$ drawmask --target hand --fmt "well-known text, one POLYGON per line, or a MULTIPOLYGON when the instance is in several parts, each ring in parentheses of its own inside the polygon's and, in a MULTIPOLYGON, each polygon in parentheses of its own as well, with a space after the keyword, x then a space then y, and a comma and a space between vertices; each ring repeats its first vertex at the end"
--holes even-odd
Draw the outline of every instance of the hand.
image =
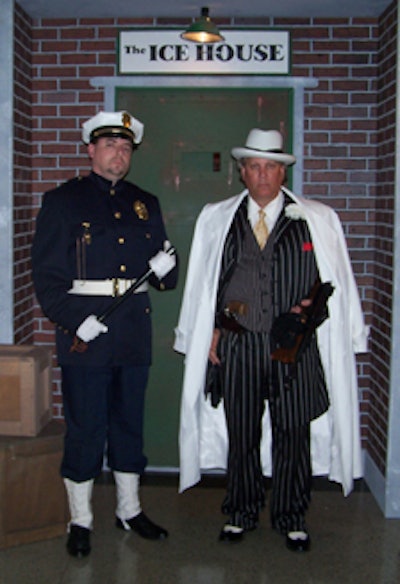
POLYGON ((96 319, 98 318, 94 315, 90 315, 81 323, 76 332, 77 337, 86 343, 95 339, 99 334, 108 332, 108 327, 96 319))
POLYGON ((149 265, 150 267, 157 277, 160 280, 172 270, 176 265, 176 258, 174 253, 171 254, 166 252, 171 248, 169 241, 164 241, 164 251, 159 251, 154 257, 149 260, 149 265))
POLYGON ((220 337, 220 330, 218 329, 214 329, 213 335, 208 357, 209 361, 214 365, 220 365, 220 360, 218 357, 217 353, 217 349, 220 337))
POLYGON ((292 307, 290 311, 291 313, 300 314, 303 312, 304 308, 308 308, 312 303, 311 299, 303 299, 300 303, 300 305, 295 305, 297 306, 292 307))

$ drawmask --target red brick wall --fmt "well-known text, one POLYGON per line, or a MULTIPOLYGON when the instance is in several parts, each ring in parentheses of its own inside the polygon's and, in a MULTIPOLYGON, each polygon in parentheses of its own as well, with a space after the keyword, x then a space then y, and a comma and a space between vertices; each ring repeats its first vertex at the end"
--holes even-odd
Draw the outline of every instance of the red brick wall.
POLYGON ((34 325, 33 304, 34 300, 30 274, 30 244, 32 232, 32 196, 31 192, 32 176, 32 161, 31 157, 32 145, 31 120, 32 114, 32 95, 31 91, 32 79, 32 23, 25 13, 16 6, 14 21, 14 150, 13 158, 14 172, 13 192, 14 196, 14 210, 13 214, 14 228, 13 254, 14 258, 14 340, 15 344, 26 343, 33 343, 34 325))
POLYGON ((393 294, 392 286, 393 278, 394 215, 395 195, 395 146, 396 100, 397 20, 397 11, 394 7, 385 13, 380 22, 379 33, 378 68, 376 84, 378 97, 376 142, 378 155, 377 162, 377 181, 375 189, 376 195, 375 207, 368 218, 373 223, 372 238, 374 243, 373 274, 373 284, 369 295, 372 308, 371 328, 370 383, 367 401, 368 405, 368 428, 367 441, 369 454, 384 475, 387 447, 387 433, 389 398, 389 383, 391 356, 391 310, 393 294))
MULTIPOLYGON (((390 311, 381 311, 381 305, 390 306, 391 294, 392 229, 390 212, 394 199, 392 168, 394 147, 386 149, 387 134, 394 140, 392 120, 394 113, 394 62, 387 58, 387 46, 394 41, 393 27, 396 20, 396 2, 380 19, 343 18, 337 19, 238 19, 232 24, 241 26, 260 25, 290 30, 292 38, 292 75, 318 78, 318 88, 306 91, 305 101, 304 193, 327 202, 338 211, 343 222, 354 268, 368 322, 372 324, 371 346, 374 350, 374 358, 369 354, 359 358, 359 371, 363 444, 384 474, 386 454, 387 399, 389 380, 390 311), (391 26, 391 34, 386 30, 389 22, 391 26)), ((36 214, 44 191, 75 175, 88 169, 85 149, 80 143, 80 124, 103 106, 103 91, 90 86, 89 80, 95 76, 116 76, 116 38, 120 27, 151 26, 154 21, 115 19, 42 20, 32 23, 32 216, 36 214)), ((35 342, 53 345, 52 328, 36 306, 35 342)), ((160 19, 158 25, 186 24, 178 19, 160 19)), ((231 22, 230 17, 216 21, 224 28, 231 22)), ((56 414, 61 415, 61 399, 57 396, 56 414)), ((59 395, 59 378, 57 373, 55 390, 59 395)))

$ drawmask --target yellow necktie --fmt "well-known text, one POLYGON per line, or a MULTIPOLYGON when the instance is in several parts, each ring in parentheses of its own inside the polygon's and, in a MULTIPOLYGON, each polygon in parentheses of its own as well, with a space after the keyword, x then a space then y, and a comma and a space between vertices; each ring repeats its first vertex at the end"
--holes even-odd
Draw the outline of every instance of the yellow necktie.
POLYGON ((265 247, 268 237, 269 233, 268 228, 265 221, 265 212, 261 208, 258 212, 259 214, 259 218, 254 227, 253 231, 257 241, 261 250, 265 247))

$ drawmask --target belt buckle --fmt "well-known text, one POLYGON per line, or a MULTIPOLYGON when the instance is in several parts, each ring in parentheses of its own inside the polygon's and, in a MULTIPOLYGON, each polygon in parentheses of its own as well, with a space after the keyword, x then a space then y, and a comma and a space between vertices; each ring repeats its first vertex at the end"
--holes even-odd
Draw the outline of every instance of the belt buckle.
POLYGON ((117 278, 113 278, 112 281, 112 297, 116 297, 119 296, 119 291, 120 293, 119 286, 119 279, 117 278))

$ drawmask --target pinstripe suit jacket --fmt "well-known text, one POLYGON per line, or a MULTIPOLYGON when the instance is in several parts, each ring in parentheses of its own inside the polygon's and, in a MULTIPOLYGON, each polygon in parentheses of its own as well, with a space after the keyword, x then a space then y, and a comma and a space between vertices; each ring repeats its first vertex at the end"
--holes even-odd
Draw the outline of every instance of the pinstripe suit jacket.
MULTIPOLYGON (((308 226, 305 220, 294 220, 286 216, 284 207, 292 202, 286 195, 283 209, 270 236, 273 240, 272 260, 269 267, 272 284, 272 318, 289 311, 292 307, 299 304, 302 299, 307 298, 316 279, 319 275, 308 226)), ((319 416, 328 409, 329 402, 316 339, 313 338, 297 366, 296 374, 288 383, 289 365, 271 360, 270 367, 271 372, 268 391, 270 412, 274 422, 283 429, 304 424, 319 416)), ((242 253, 242 244, 247 221, 247 197, 245 197, 236 212, 226 240, 222 257, 217 300, 217 312, 221 311, 224 293, 242 253)))

